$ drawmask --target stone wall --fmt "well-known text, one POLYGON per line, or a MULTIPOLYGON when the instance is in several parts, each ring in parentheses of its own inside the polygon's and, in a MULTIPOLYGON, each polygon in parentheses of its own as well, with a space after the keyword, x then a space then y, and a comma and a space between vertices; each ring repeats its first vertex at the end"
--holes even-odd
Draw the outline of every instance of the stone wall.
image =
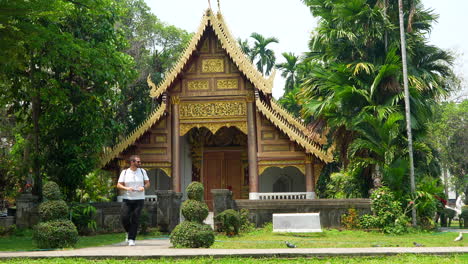
MULTIPOLYGON (((149 219, 149 226, 153 227, 157 227, 164 232, 170 232, 180 222, 180 206, 182 194, 171 191, 155 191, 158 198, 156 202, 145 201, 144 210, 148 213, 149 219)), ((104 202, 100 203, 92 203, 92 205, 98 209, 95 218, 98 228, 102 230, 114 232, 123 232, 123 230, 120 219, 121 202, 104 202)))
POLYGON ((349 208, 355 208, 360 215, 371 213, 370 208, 370 199, 315 199, 311 200, 234 200, 238 209, 244 208, 249 210, 251 219, 257 226, 261 226, 266 223, 272 221, 272 213, 320 213, 321 226, 324 228, 336 228, 341 226, 341 215, 347 213, 349 208))

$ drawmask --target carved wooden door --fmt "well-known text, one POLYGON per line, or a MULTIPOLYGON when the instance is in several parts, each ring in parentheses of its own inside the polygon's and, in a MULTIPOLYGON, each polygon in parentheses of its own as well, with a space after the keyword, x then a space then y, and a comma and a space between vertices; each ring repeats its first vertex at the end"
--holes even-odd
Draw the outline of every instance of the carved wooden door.
POLYGON ((203 182, 205 189, 204 199, 211 211, 213 208, 213 201, 211 191, 213 189, 231 189, 233 192, 233 199, 240 199, 242 172, 241 151, 208 151, 204 152, 203 163, 203 182))

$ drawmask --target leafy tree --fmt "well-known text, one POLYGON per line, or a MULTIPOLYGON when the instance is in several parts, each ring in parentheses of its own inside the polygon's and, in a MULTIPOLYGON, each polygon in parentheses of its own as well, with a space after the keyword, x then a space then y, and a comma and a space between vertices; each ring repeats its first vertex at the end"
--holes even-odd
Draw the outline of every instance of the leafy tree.
POLYGON ((3 16, 1 32, 2 43, 16 43, 0 52, 2 58, 10 57, 7 64, 0 72, 0 85, 4 92, 0 97, 1 106, 14 115, 18 124, 25 126, 19 132, 32 146, 32 166, 35 176, 36 193, 40 193, 41 180, 44 175, 58 182, 69 200, 74 199, 76 188, 82 184, 84 175, 96 166, 102 148, 118 130, 112 123, 114 116, 113 107, 119 92, 119 88, 134 76, 131 57, 121 52, 126 44, 120 30, 115 27, 121 7, 117 2, 110 0, 88 1, 57 1, 51 2, 39 0, 6 2, 8 6, 4 10, 20 10, 16 12, 7 13, 3 16))
POLYGON ((276 58, 273 50, 269 49, 267 46, 271 43, 278 43, 279 41, 277 38, 273 37, 266 38, 260 34, 255 32, 250 35, 254 40, 254 46, 252 50, 252 56, 254 60, 256 60, 257 69, 263 74, 269 75, 270 72, 275 64, 276 58))
MULTIPOLYGON (((402 117, 404 110, 398 25, 398 4, 375 0, 359 0, 355 1, 335 0, 303 0, 314 16, 319 17, 319 25, 313 33, 305 61, 312 66, 305 75, 300 85, 301 90, 296 97, 301 105, 303 117, 325 120, 330 130, 330 139, 336 143, 340 161, 344 170, 351 163, 353 167, 370 168, 361 170, 363 179, 371 179, 366 173, 371 173, 375 177, 382 175, 387 183, 396 183, 395 177, 406 183, 406 141, 402 117)), ((451 66, 454 58, 448 53, 427 43, 426 35, 436 17, 431 10, 424 9, 419 1, 409 1, 404 18, 407 22, 408 64, 412 128, 418 159, 416 164, 422 167, 434 161, 434 151, 422 141, 427 132, 427 125, 433 116, 432 107, 441 99, 449 94, 456 82, 451 66)), ((425 168, 416 168, 422 172, 425 168)))
POLYGON ((297 66, 299 59, 298 57, 291 53, 287 53, 286 52, 282 53, 283 56, 286 60, 286 62, 279 64, 275 66, 282 72, 281 76, 286 79, 285 90, 285 94, 289 93, 290 91, 294 89, 296 82, 297 66))
POLYGON ((467 179, 468 160, 467 145, 468 139, 466 133, 468 126, 468 100, 465 100, 460 103, 446 103, 434 106, 435 117, 433 122, 429 123, 429 131, 426 140, 429 144, 435 147, 440 155, 440 159, 444 172, 445 177, 448 170, 452 176, 453 181, 452 183, 454 188, 458 194, 464 192, 467 198, 468 178, 467 179))
POLYGON ((238 44, 240 47, 243 53, 248 57, 251 62, 253 62, 252 49, 249 44, 247 39, 245 40, 243 40, 240 38, 237 39, 238 44))

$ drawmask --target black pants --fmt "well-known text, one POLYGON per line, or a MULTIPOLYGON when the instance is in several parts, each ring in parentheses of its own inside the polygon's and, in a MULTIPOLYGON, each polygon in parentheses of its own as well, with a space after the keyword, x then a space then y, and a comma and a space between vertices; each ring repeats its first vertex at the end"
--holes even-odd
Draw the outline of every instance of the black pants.
POLYGON ((125 230, 128 234, 128 240, 135 240, 137 233, 139 222, 141 212, 144 204, 144 200, 130 200, 124 199, 122 204, 121 211, 121 216, 122 224, 125 230))

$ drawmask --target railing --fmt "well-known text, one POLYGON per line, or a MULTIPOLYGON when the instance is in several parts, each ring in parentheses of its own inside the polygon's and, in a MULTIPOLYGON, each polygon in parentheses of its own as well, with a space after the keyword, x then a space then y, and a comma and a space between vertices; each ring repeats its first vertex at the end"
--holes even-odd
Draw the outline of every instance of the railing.
POLYGON ((288 192, 280 193, 276 192, 278 193, 258 193, 259 200, 295 200, 306 199, 307 193, 305 192, 288 192))
MULTIPOLYGON (((156 202, 157 200, 157 195, 145 195, 145 201, 150 202, 156 202)), ((123 200, 123 196, 117 196, 117 202, 122 202, 123 200)))

